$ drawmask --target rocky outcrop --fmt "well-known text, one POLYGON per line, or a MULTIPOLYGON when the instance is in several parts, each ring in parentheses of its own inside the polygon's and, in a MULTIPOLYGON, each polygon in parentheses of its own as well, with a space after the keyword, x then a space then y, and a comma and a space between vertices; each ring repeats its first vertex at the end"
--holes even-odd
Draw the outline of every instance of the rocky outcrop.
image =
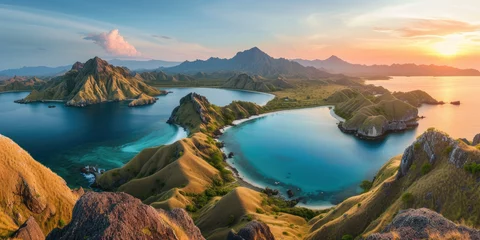
POLYGON ((274 240, 275 238, 271 232, 269 227, 265 223, 257 221, 254 221, 250 222, 241 229, 236 233, 234 231, 230 231, 227 237, 227 240, 274 240))
POLYGON ((475 146, 480 144, 480 134, 477 134, 474 138, 472 142, 472 145, 475 146))
POLYGON ((270 92, 280 90, 287 88, 293 88, 293 85, 290 84, 283 79, 280 78, 276 80, 272 80, 260 79, 255 77, 255 79, 247 74, 243 73, 229 78, 227 82, 222 85, 223 88, 238 89, 254 91, 266 92, 270 92))
POLYGON ((96 57, 83 64, 78 62, 73 65, 71 70, 64 75, 53 79, 37 91, 33 91, 26 98, 15 101, 19 103, 25 103, 49 101, 64 101, 68 106, 83 107, 93 104, 110 101, 120 101, 136 99, 140 96, 145 95, 150 97, 147 102, 146 98, 142 98, 132 105, 141 105, 154 102, 151 97, 158 95, 164 95, 168 92, 147 85, 139 75, 132 76, 128 69, 119 67, 114 67, 107 62, 97 57, 96 57))
POLYGON ((369 240, 380 240, 403 239, 480 239, 480 231, 472 228, 457 225, 451 221, 445 218, 441 215, 431 210, 424 208, 419 209, 410 209, 398 212, 399 213, 393 220, 382 232, 373 234, 366 238, 369 240))
POLYGON ((187 219, 186 213, 179 210, 175 212, 167 213, 164 211, 157 212, 153 207, 143 204, 140 200, 124 193, 102 193, 88 192, 81 197, 75 206, 73 212, 72 221, 62 229, 56 229, 47 236, 47 239, 102 239, 183 239, 205 239, 200 235, 200 230, 193 225, 191 219, 187 219))
POLYGON ((44 240, 45 236, 40 227, 34 218, 31 215, 25 223, 20 226, 20 227, 12 236, 13 239, 32 240, 44 240))
POLYGON ((157 100, 157 98, 151 96, 145 95, 147 94, 142 93, 135 99, 130 102, 128 106, 131 107, 141 106, 146 105, 154 104, 157 100))

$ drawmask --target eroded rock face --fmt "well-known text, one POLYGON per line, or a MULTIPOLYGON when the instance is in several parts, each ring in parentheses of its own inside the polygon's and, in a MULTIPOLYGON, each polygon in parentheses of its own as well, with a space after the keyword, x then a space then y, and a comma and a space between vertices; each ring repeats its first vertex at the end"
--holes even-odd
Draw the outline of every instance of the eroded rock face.
POLYGON ((179 239, 178 229, 185 229, 185 233, 192 239, 204 239, 200 234, 200 230, 193 225, 192 220, 187 218, 186 213, 179 211, 174 212, 163 215, 164 211, 157 212, 153 207, 144 204, 138 199, 124 193, 102 193, 88 192, 81 197, 75 206, 73 212, 72 221, 62 229, 54 229, 47 237, 47 239, 103 239, 170 239, 174 240, 179 239), (178 224, 175 228, 169 224, 178 224), (168 219, 171 223, 166 223, 168 219))
POLYGON ((444 133, 434 130, 429 130, 423 134, 411 145, 405 149, 400 166, 397 177, 398 178, 405 176, 413 162, 415 158, 415 154, 424 153, 427 157, 432 165, 441 154, 448 154, 449 163, 454 165, 458 168, 462 167, 468 159, 468 154, 459 146, 459 142, 451 138, 444 133))
POLYGON ((393 220, 381 233, 376 233, 369 236, 366 240, 416 239, 429 239, 433 238, 440 239, 480 239, 480 231, 463 226, 459 226, 435 212, 425 208, 419 209, 409 209, 404 211, 400 211, 398 215, 393 220))
POLYGON ((40 227, 33 217, 31 215, 26 222, 22 225, 20 227, 12 236, 12 238, 16 239, 29 240, 44 240, 45 236, 40 227))
POLYGON ((40 196, 32 186, 30 186, 26 180, 22 178, 22 179, 17 187, 17 194, 21 197, 23 202, 27 207, 28 209, 34 213, 35 213, 39 214, 43 212, 47 206, 45 199, 40 196))
POLYGON ((175 223, 177 225, 182 227, 189 239, 204 239, 199 229, 194 223, 192 219, 184 209, 179 208, 168 211, 167 211, 159 209, 158 211, 164 214, 169 218, 171 222, 175 223))
POLYGON ((478 134, 474 137, 474 139, 472 143, 473 146, 475 146, 479 144, 480 144, 480 133, 478 134))
POLYGON ((239 233, 235 233, 232 231, 230 231, 227 237, 227 240, 274 240, 275 238, 271 232, 269 227, 264 223, 256 221, 251 221, 253 222, 250 222, 244 227, 237 232, 239 233))

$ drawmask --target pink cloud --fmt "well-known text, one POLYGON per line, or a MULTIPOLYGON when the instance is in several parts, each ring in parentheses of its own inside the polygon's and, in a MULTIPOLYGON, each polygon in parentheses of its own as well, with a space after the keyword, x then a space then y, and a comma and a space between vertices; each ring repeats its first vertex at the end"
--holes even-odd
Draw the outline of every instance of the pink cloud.
POLYGON ((136 48, 125 40, 123 36, 120 35, 118 29, 114 29, 107 33, 105 32, 97 34, 90 34, 83 39, 88 40, 92 40, 96 44, 103 48, 107 53, 118 56, 139 56, 140 52, 136 50, 136 48))
POLYGON ((460 33, 465 33, 479 31, 480 29, 480 25, 476 24, 449 19, 410 19, 407 23, 405 27, 395 29, 383 28, 376 28, 373 30, 380 32, 395 33, 403 37, 411 37, 434 36, 443 36, 451 34, 460 33))

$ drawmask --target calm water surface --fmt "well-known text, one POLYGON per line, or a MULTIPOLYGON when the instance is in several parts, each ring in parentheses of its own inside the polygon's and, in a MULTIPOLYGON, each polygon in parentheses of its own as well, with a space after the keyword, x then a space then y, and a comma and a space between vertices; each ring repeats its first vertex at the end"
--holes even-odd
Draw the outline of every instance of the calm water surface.
POLYGON ((71 187, 88 186, 88 180, 80 174, 79 169, 86 165, 95 165, 101 168, 109 169, 121 166, 144 148, 170 143, 187 135, 182 129, 165 123, 175 107, 179 105, 180 98, 191 92, 196 92, 205 96, 213 103, 219 105, 226 105, 234 100, 242 100, 255 102, 259 104, 265 104, 274 96, 266 94, 219 89, 197 88, 175 88, 170 90, 174 93, 162 97, 153 105, 134 108, 129 108, 127 103, 107 103, 94 105, 84 108, 65 107, 62 103, 37 103, 24 105, 13 103, 14 100, 23 98, 29 93, 6 93, 0 94, 0 133, 12 139, 25 149, 36 159, 64 178, 71 187), (48 108, 47 105, 55 105, 57 108, 48 108))
POLYGON ((372 179, 380 167, 392 157, 402 153, 407 146, 420 134, 431 126, 445 131, 456 137, 465 137, 471 140, 475 134, 480 132, 480 122, 476 116, 480 102, 480 78, 421 78, 411 77, 409 78, 397 78, 387 81, 373 81, 369 83, 383 86, 392 91, 405 91, 419 89, 425 90, 439 100, 448 101, 460 100, 463 105, 424 106, 420 108, 420 114, 425 116, 417 129, 401 133, 392 134, 380 141, 369 141, 359 140, 338 130, 336 126, 338 121, 333 117, 327 107, 279 112, 241 124, 228 130, 221 138, 226 143, 227 151, 235 152, 235 157, 228 160, 240 173, 243 178, 261 187, 272 187, 280 190, 285 194, 288 189, 295 190, 297 196, 305 197, 307 206, 329 206, 359 192, 358 184, 364 179, 372 179))

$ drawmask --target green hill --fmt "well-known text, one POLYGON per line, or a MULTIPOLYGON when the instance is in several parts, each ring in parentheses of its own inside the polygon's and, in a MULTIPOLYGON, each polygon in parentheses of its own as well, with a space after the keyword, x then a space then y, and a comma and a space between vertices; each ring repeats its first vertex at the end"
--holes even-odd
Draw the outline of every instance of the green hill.
POLYGON ((268 80, 261 78, 257 77, 253 78, 247 74, 238 74, 228 79, 226 83, 222 85, 223 88, 236 89, 265 92, 269 92, 281 90, 285 88, 293 88, 293 85, 280 78, 273 80, 268 80))

